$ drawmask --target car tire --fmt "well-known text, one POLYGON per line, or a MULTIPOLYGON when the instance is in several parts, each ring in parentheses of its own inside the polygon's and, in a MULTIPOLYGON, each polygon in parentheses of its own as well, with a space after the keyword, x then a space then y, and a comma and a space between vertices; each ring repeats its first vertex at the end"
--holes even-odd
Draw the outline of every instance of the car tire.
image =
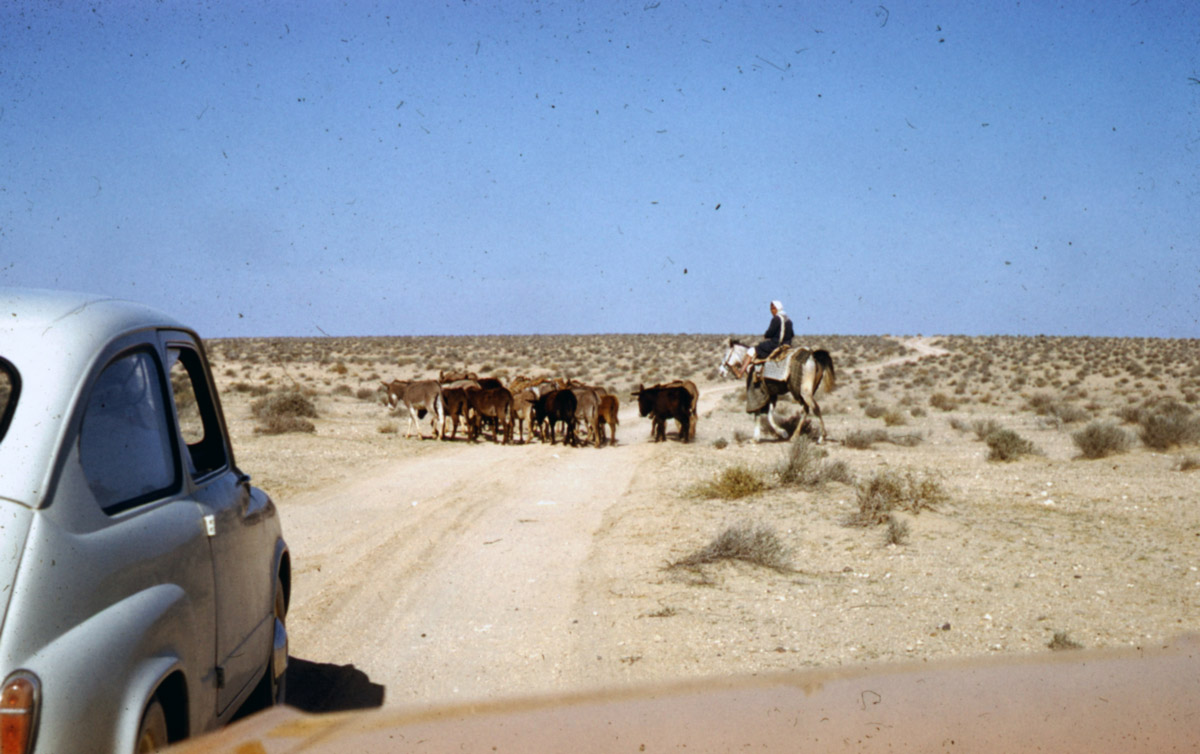
POLYGON ((165 713, 161 704, 157 699, 153 699, 144 711, 135 744, 135 754, 148 754, 165 748, 168 744, 168 731, 165 713))
MULTIPOLYGON (((263 710, 275 705, 283 704, 286 697, 286 671, 277 677, 274 646, 273 639, 263 676, 247 703, 248 711, 255 712, 263 710)), ((282 578, 277 574, 275 581, 273 612, 273 635, 279 630, 283 630, 286 644, 286 621, 287 603, 282 578)))

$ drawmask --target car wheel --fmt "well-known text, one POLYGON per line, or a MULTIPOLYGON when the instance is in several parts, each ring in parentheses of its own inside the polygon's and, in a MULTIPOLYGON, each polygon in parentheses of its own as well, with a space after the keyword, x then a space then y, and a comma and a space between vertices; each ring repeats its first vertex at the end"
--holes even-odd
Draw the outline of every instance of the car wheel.
POLYGON ((135 754, 146 754, 166 748, 168 741, 168 734, 165 713, 158 699, 153 699, 143 714, 136 741, 135 754))
POLYGON ((286 667, 288 654, 288 640, 286 630, 286 620, 287 604, 282 580, 277 574, 275 586, 273 614, 273 639, 264 675, 248 701, 249 711, 259 711, 285 702, 286 694, 286 667))

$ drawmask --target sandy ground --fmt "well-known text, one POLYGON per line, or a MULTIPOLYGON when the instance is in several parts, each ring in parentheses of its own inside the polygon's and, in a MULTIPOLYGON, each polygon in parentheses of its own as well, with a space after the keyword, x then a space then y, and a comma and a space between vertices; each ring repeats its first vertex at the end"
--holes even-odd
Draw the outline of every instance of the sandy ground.
MULTIPOLYGON (((1080 460, 1068 433, 1039 423, 1033 414, 975 405, 965 419, 996 417, 1036 443, 1043 453, 1011 463, 988 462, 986 445, 950 426, 945 413, 932 411, 902 429, 924 436, 914 448, 884 443, 859 451, 838 442, 851 430, 882 426, 851 406, 854 387, 845 370, 837 393, 821 397, 829 430, 828 461, 844 461, 858 480, 885 469, 929 474, 939 479, 950 501, 906 519, 911 529, 905 545, 885 545, 882 527, 863 529, 842 524, 856 506, 856 487, 834 481, 816 489, 778 486, 739 500, 706 499, 693 493, 697 484, 736 464, 771 476, 787 456, 789 444, 746 442, 752 430, 736 382, 703 385, 696 443, 650 443, 648 426, 624 395, 618 446, 599 449, 418 440, 376 429, 387 418, 381 406, 348 398, 324 404, 317 435, 255 436, 240 396, 225 399, 240 463, 276 498, 294 561, 289 692, 294 704, 312 710, 454 701, 577 690, 662 680, 944 657, 1046 652, 1056 632, 1087 648, 1155 645, 1198 628, 1200 608, 1200 512, 1195 473, 1177 471, 1178 457, 1141 448, 1099 461, 1080 460), (770 526, 790 549, 790 569, 780 571, 730 561, 688 570, 667 565, 699 549, 733 523, 770 526)), ((926 339, 912 338, 908 360, 941 353, 926 339)), ((856 365, 860 378, 889 365, 856 365)))

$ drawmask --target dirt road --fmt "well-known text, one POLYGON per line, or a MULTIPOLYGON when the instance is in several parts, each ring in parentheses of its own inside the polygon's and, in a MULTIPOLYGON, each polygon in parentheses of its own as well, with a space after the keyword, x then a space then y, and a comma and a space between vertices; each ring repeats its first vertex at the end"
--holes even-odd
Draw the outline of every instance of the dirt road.
MULTIPOLYGON (((385 703, 423 702, 545 692, 580 686, 579 655, 588 653, 574 630, 584 601, 579 588, 593 539, 608 508, 626 493, 647 457, 648 425, 632 405, 621 412, 620 445, 599 450, 545 445, 500 446, 490 443, 446 443, 378 467, 354 481, 293 497, 283 506, 284 523, 295 562, 294 590, 290 612, 291 654, 308 673, 293 674, 292 697, 312 695, 311 686, 334 686, 348 663, 366 675, 372 688, 382 685, 385 703), (309 663, 321 663, 324 671, 312 672, 309 663)), ((319 698, 310 704, 318 709, 354 704, 354 700, 319 698)), ((735 385, 706 391, 702 411, 735 385)), ((338 694, 361 695, 366 679, 358 678, 358 691, 343 689, 338 694)))

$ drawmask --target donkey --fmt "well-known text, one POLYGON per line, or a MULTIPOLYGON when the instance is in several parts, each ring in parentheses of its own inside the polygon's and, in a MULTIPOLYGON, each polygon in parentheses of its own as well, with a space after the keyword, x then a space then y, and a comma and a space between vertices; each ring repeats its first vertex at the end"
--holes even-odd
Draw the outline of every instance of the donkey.
MULTIPOLYGON (((814 413, 820 424, 819 444, 828 437, 820 408, 814 396, 823 383, 827 393, 836 387, 836 378, 832 356, 824 349, 791 348, 786 379, 770 379, 762 376, 762 364, 755 364, 746 376, 746 412, 755 415, 755 442, 761 439, 761 419, 764 413, 772 429, 781 439, 788 439, 789 434, 775 419, 775 405, 781 395, 789 393, 802 405, 804 416, 799 428, 814 413)), ((740 365, 749 347, 731 338, 718 372, 723 377, 728 376, 733 365, 740 365)))
POLYGON ((415 428, 418 437, 423 437, 419 424, 419 419, 423 418, 427 413, 431 415, 434 435, 439 441, 443 438, 445 407, 441 385, 436 380, 422 380, 409 383, 403 391, 402 400, 409 413, 409 423, 405 437, 409 437, 415 428))

